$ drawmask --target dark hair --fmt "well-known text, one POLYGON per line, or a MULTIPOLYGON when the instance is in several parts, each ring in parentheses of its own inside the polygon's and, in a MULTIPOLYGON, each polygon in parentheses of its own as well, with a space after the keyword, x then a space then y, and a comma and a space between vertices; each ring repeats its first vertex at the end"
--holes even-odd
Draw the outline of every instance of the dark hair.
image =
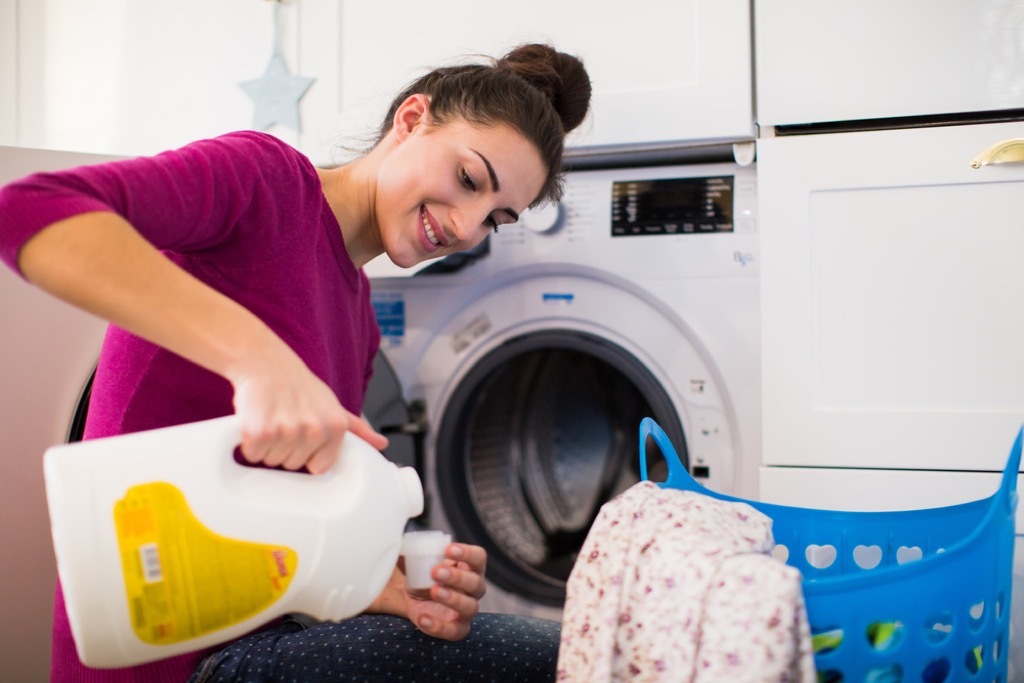
POLYGON ((408 85, 392 102, 379 133, 380 140, 390 131, 397 108, 412 94, 423 94, 429 96, 432 122, 439 126, 455 117, 473 124, 505 124, 520 133, 536 146, 549 173, 540 194, 532 204, 561 199, 563 183, 562 161, 565 135, 583 121, 588 111, 591 93, 590 79, 582 62, 574 56, 560 52, 548 45, 528 44, 514 48, 501 59, 489 59, 489 63, 464 65, 437 68, 408 85))

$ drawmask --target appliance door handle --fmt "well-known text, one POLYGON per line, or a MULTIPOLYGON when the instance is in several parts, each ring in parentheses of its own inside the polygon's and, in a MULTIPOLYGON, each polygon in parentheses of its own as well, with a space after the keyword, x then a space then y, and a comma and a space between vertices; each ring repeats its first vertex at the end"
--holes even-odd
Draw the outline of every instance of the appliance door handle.
POLYGON ((1024 138, 1011 138, 996 143, 982 150, 971 162, 971 168, 978 169, 985 165, 1020 162, 1024 162, 1024 138))

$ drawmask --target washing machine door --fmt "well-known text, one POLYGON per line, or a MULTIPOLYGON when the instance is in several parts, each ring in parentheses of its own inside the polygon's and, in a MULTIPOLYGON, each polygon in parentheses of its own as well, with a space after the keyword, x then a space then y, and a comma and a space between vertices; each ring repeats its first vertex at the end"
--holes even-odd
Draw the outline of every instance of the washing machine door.
POLYGON ((652 417, 667 429, 686 463, 686 444, 678 415, 665 389, 633 354, 599 336, 575 329, 540 329, 508 340, 482 358, 462 379, 449 401, 436 435, 436 491, 456 538, 485 547, 489 553, 488 578, 502 589, 529 602, 558 608, 564 602, 567 579, 590 527, 604 503, 639 481, 639 460, 636 453, 637 426, 643 417, 652 417))

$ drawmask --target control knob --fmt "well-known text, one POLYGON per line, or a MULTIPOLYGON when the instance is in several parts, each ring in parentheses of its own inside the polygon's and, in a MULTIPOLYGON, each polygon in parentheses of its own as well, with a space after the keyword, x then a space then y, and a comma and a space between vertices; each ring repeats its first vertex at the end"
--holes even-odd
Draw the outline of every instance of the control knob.
POLYGON ((547 202, 536 207, 524 211, 520 216, 518 224, 524 228, 538 234, 554 232, 563 223, 564 213, 561 204, 556 202, 547 202))

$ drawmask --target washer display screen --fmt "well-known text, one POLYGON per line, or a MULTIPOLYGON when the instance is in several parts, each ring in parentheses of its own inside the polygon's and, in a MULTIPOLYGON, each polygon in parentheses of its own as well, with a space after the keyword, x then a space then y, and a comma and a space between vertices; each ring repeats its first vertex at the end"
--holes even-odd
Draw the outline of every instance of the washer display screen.
POLYGON ((733 232, 733 176, 715 176, 612 182, 611 236, 618 237, 676 234, 693 234, 733 232))

